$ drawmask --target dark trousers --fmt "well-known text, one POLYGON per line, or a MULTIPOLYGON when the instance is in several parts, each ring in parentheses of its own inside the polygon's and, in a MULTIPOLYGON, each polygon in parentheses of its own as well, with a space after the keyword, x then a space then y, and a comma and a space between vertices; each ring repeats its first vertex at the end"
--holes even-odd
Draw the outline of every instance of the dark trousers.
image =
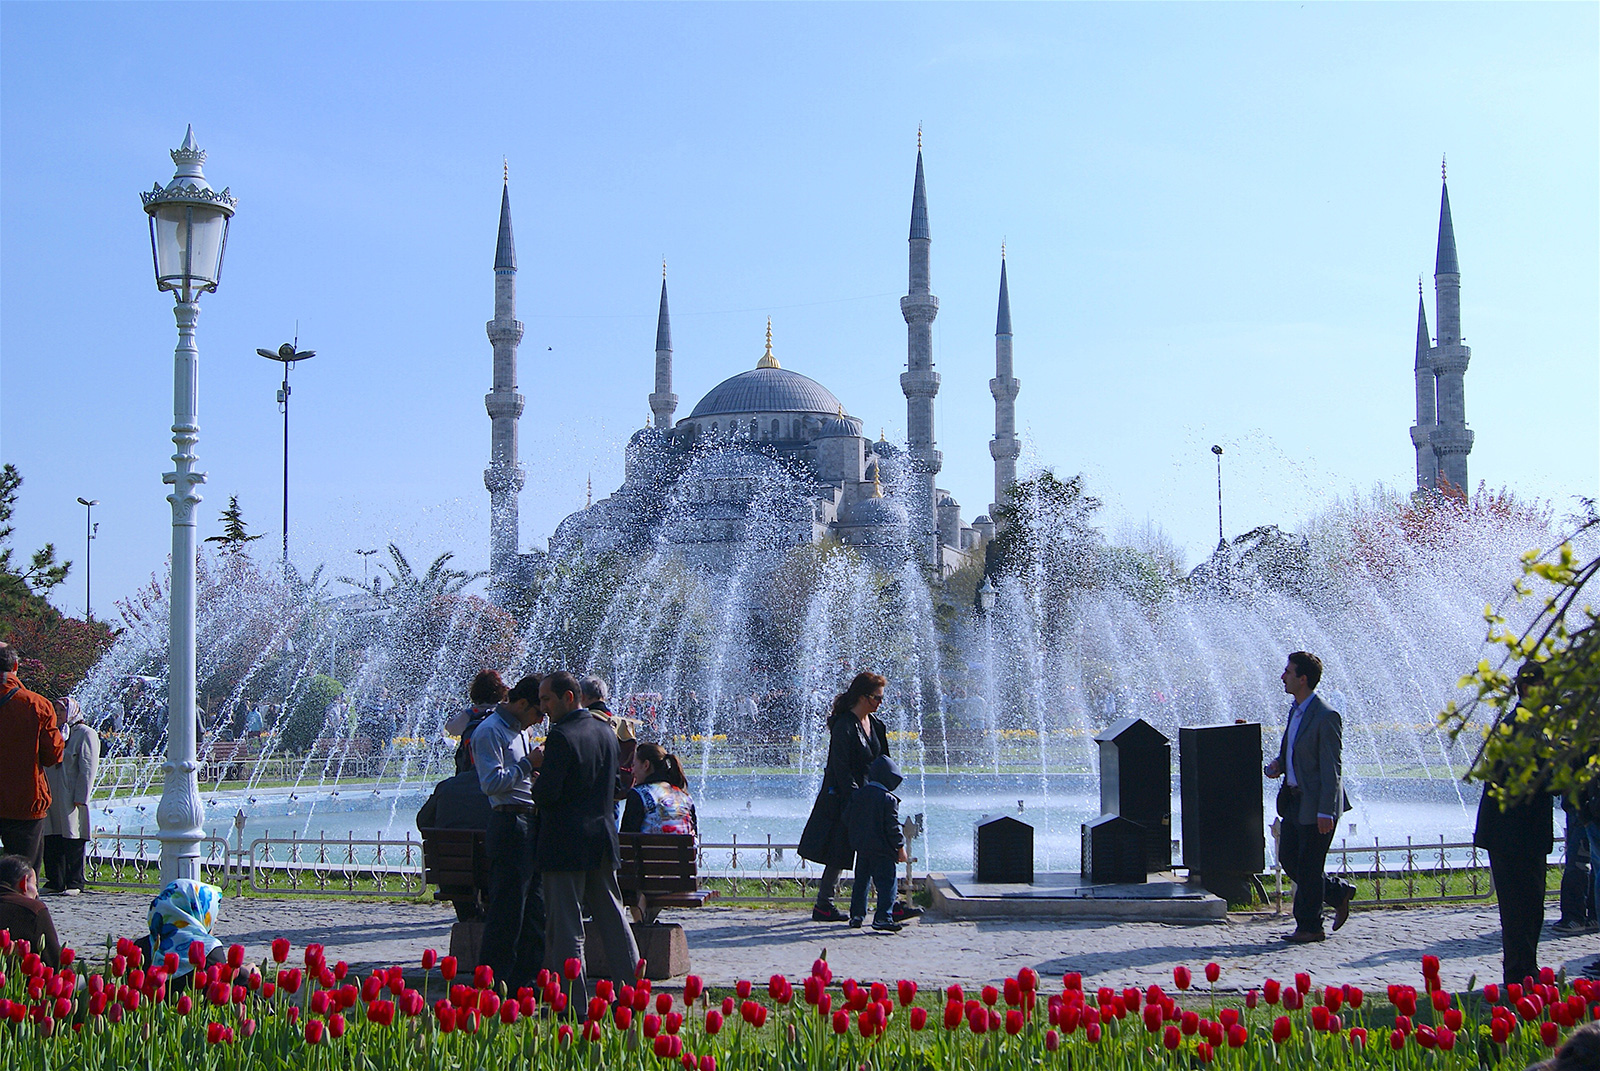
POLYGON ((497 811, 491 813, 485 839, 489 860, 488 899, 479 959, 493 970, 496 981, 504 981, 510 994, 531 984, 544 959, 545 910, 540 875, 534 865, 536 818, 531 814, 515 814, 497 811))
POLYGON ((602 946, 607 970, 616 989, 634 980, 633 970, 639 959, 637 943, 623 908, 615 870, 608 866, 584 871, 551 871, 546 876, 549 898, 549 910, 546 935, 547 967, 560 978, 568 959, 577 959, 582 966, 576 979, 566 983, 569 1000, 569 1014, 582 1014, 590 995, 585 948, 585 914, 589 917, 602 946))
POLYGON ((836 894, 838 880, 843 868, 828 863, 823 869, 819 882, 816 906, 820 908, 831 906, 836 894))
POLYGON ((51 890, 83 889, 85 884, 85 856, 88 840, 46 834, 43 839, 44 864, 46 877, 44 882, 51 890))
POLYGON ((0 846, 5 854, 23 856, 37 874, 41 869, 43 857, 43 833, 45 821, 41 819, 0 819, 0 846))
POLYGON ((1561 923, 1581 923, 1592 922, 1596 916, 1595 890, 1588 839, 1582 820, 1569 814, 1566 824, 1566 834, 1564 868, 1560 885, 1560 901, 1561 923))
POLYGON ((1542 852, 1511 849, 1489 851, 1490 869, 1495 888, 1502 930, 1503 980, 1507 983, 1521 983, 1527 975, 1538 976, 1538 944, 1545 913, 1545 884, 1546 858, 1542 852))
POLYGON ((1339 904, 1355 890, 1351 884, 1325 874, 1326 858, 1334 833, 1321 834, 1315 825, 1303 825, 1284 818, 1281 828, 1279 851, 1279 862, 1296 885, 1293 908, 1298 932, 1320 933, 1324 930, 1322 915, 1324 903, 1339 904))
POLYGON ((890 921, 896 896, 896 860, 893 855, 858 852, 852 891, 850 914, 852 918, 865 918, 869 884, 877 886, 877 909, 874 917, 876 921, 890 921))

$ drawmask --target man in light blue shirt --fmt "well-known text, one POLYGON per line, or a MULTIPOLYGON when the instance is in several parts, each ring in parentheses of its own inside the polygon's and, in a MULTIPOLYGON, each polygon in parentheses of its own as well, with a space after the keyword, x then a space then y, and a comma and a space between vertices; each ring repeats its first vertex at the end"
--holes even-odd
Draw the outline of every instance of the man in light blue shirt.
POLYGON ((539 819, 531 795, 535 746, 528 730, 543 719, 538 707, 539 676, 528 676, 519 681, 493 714, 484 719, 472 735, 471 747, 479 782, 492 807, 485 836, 489 865, 487 905, 479 958, 512 993, 531 984, 543 961, 545 916, 541 878, 534 861, 539 819))

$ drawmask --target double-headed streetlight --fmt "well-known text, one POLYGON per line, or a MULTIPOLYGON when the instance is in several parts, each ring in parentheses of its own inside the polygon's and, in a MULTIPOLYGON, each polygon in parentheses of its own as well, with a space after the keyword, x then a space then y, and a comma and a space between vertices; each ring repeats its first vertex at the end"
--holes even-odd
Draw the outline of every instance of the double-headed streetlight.
POLYGON ((86 604, 86 621, 92 621, 92 593, 91 574, 92 556, 92 541, 95 537, 95 528, 92 522, 92 508, 99 504, 98 500, 89 500, 79 496, 76 501, 86 508, 86 543, 85 566, 86 604))
POLYGON ((297 351, 297 336, 295 342, 282 344, 276 351, 258 348, 256 352, 267 359, 284 364, 284 377, 276 397, 284 420, 283 445, 282 567, 287 569, 288 557, 289 445, 289 400, 291 391, 288 374, 296 361, 309 359, 315 356, 315 350, 297 351))
POLYGON ((214 192, 202 174, 206 154, 195 144, 191 125, 181 146, 169 153, 178 169, 169 183, 141 195, 149 223, 157 290, 174 292, 178 333, 174 369, 173 471, 162 476, 171 487, 172 535, 168 668, 168 737, 162 796, 157 810, 158 838, 161 843, 160 878, 163 885, 178 878, 199 879, 199 844, 203 837, 203 814, 197 775, 195 603, 196 553, 196 511, 206 474, 194 471, 197 440, 198 352, 194 341, 200 295, 217 289, 231 217, 238 203, 228 189, 214 192))

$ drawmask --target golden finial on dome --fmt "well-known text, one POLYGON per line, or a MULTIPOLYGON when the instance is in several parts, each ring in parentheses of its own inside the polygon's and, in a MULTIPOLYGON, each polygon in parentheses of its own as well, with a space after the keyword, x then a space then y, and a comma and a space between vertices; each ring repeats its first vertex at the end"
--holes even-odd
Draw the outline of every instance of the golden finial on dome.
POLYGON ((884 429, 881 425, 880 430, 880 442, 886 441, 886 438, 884 429))
POLYGON ((766 334, 766 343, 764 355, 758 360, 757 369, 778 369, 782 367, 772 352, 772 331, 771 318, 768 316, 766 334))
POLYGON ((922 124, 919 120, 919 125, 917 135, 917 144, 918 152, 921 153, 923 148, 923 129, 922 124))
POLYGON ((503 180, 507 185, 509 181, 509 166, 507 157, 503 157, 503 180))
POLYGON ((662 264, 662 268, 663 280, 665 281, 667 277, 667 264, 666 259, 667 258, 663 257, 662 264))
POLYGON ((1447 173, 1446 168, 1447 156, 1442 154, 1441 161, 1441 181, 1447 181, 1447 173))
POLYGON ((883 498, 882 486, 880 476, 881 466, 876 463, 873 466, 873 498, 883 498))
POLYGON ((1004 237, 1002 241, 1002 246, 1001 250, 1002 260, 1005 260, 1006 256, 1006 241, 1004 237))

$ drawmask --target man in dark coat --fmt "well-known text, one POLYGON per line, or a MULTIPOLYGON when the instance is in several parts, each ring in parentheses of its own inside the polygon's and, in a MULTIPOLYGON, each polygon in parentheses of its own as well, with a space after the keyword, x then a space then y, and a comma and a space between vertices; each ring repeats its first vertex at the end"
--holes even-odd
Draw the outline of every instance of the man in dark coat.
POLYGON ((1282 678, 1285 690, 1294 700, 1277 758, 1266 765, 1263 772, 1270 778, 1286 777, 1278 798, 1278 812, 1282 821, 1279 854, 1280 863, 1296 884, 1294 900, 1295 930, 1284 939, 1293 944, 1325 940, 1322 916, 1324 901, 1335 908, 1334 929, 1340 929, 1347 917, 1355 886, 1325 873, 1326 857, 1339 816, 1350 807, 1342 786, 1342 716, 1325 705, 1314 691, 1322 676, 1322 662, 1313 654, 1298 650, 1290 654, 1282 678))
POLYGON ((547 740, 534 760, 539 772, 531 793, 542 818, 535 861, 543 876, 546 916, 546 965, 559 975, 569 960, 576 959, 580 967, 568 996, 574 1008, 585 1008, 589 995, 584 963, 584 914, 589 914, 603 945, 607 966, 617 986, 633 980, 631 971, 638 959, 637 945, 624 914, 616 875, 620 854, 614 795, 620 753, 616 732, 579 703, 579 685, 570 673, 556 672, 542 679, 539 704, 551 722, 547 740))
MULTIPOLYGON (((1508 985, 1538 974, 1537 949, 1544 918, 1547 858, 1553 847, 1553 809, 1551 795, 1539 791, 1532 798, 1503 809, 1490 792, 1495 785, 1503 783, 1504 771, 1497 771, 1486 781, 1477 814, 1473 844, 1487 850, 1502 928, 1503 980, 1508 985)), ((1527 699, 1530 690, 1543 682, 1544 674, 1541 665, 1529 661, 1519 669, 1516 681, 1519 704, 1527 699)), ((1517 731, 1514 709, 1506 717, 1513 733, 1517 731)))
MULTIPOLYGON (((470 768, 439 783, 417 813, 416 822, 419 832, 433 829, 487 831, 493 811, 490 802, 484 793, 476 770, 470 768)), ((460 922, 472 921, 482 917, 480 898, 471 887, 441 886, 440 893, 451 898, 460 922)))

